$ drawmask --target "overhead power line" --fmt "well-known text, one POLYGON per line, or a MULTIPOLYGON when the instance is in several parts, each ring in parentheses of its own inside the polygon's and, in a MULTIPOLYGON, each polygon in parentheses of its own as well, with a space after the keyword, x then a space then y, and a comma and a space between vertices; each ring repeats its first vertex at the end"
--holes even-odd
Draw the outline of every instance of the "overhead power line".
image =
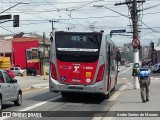
POLYGON ((159 4, 153 5, 145 8, 140 11, 142 11, 146 10, 160 6, 160 2, 159 4))
POLYGON ((0 27, 1 28, 11 33, 15 34, 16 33, 12 31, 5 28, 1 26, 0 27))

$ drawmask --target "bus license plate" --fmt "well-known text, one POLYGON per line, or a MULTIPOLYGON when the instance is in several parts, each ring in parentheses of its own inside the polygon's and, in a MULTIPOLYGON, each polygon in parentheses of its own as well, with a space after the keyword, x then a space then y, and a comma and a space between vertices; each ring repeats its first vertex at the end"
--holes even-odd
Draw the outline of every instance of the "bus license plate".
POLYGON ((68 89, 72 89, 79 90, 83 90, 83 88, 81 87, 72 86, 68 87, 68 89))

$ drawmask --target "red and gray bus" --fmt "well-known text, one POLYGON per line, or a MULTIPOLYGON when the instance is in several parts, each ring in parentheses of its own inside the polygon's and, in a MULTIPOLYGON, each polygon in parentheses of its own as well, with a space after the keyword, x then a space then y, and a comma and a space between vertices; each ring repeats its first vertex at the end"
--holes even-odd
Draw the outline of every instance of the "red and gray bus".
POLYGON ((66 97, 68 94, 73 93, 96 93, 100 94, 109 98, 110 93, 115 87, 117 83, 118 71, 118 61, 120 58, 120 54, 119 54, 117 46, 109 39, 107 39, 107 35, 103 32, 70 32, 56 31, 53 40, 51 43, 50 56, 50 65, 49 84, 49 88, 50 92, 61 92, 62 97, 66 97))

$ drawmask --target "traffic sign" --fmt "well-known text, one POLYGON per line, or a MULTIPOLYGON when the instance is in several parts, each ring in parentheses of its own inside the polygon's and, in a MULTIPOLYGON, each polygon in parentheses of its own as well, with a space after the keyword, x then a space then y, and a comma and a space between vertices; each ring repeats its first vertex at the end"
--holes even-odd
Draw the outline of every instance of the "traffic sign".
POLYGON ((110 34, 111 33, 125 33, 126 31, 126 29, 122 29, 120 30, 111 30, 110 34))
POLYGON ((140 44, 140 40, 136 39, 133 39, 132 42, 133 47, 138 47, 140 44))

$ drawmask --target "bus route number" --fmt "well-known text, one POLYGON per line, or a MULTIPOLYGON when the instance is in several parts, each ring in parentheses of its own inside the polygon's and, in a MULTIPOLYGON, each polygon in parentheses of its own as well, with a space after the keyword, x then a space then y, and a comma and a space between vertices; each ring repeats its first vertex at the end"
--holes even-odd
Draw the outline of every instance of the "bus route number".
POLYGON ((83 36, 84 37, 80 36, 72 36, 71 39, 73 41, 86 41, 85 37, 83 36))

